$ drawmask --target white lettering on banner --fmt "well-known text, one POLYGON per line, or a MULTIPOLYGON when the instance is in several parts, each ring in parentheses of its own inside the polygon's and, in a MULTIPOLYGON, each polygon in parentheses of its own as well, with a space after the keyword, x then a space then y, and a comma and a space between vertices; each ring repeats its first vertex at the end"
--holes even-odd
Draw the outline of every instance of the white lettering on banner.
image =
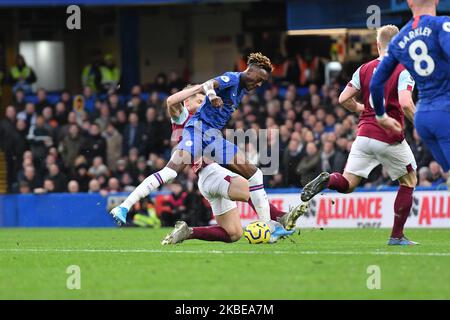
MULTIPOLYGON (((388 192, 357 192, 350 194, 328 193, 317 196, 310 201, 310 208, 308 213, 299 219, 298 226, 304 228, 326 227, 331 228, 392 228, 394 216, 393 209, 397 191, 388 192)), ((445 190, 437 191, 415 191, 412 210, 405 227, 430 228, 450 228, 450 193, 445 190)), ((298 193, 280 194, 268 194, 270 202, 278 208, 286 212, 292 207, 298 205, 300 201, 298 193)), ((238 209, 241 213, 243 226, 258 219, 256 214, 247 203, 238 203, 238 209)))

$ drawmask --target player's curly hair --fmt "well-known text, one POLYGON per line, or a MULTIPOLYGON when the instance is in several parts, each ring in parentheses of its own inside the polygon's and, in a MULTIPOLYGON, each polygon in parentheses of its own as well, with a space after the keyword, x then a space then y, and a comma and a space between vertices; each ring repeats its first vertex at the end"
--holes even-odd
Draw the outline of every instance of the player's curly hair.
POLYGON ((271 73, 273 69, 270 59, 258 51, 257 53, 252 53, 248 56, 247 65, 249 66, 254 65, 265 70, 269 73, 271 73))

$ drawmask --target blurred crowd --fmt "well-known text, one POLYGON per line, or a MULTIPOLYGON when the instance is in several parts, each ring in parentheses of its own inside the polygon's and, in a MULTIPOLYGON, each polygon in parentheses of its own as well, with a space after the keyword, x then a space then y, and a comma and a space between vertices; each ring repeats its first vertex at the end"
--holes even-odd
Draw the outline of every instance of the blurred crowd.
MULTIPOLYGON (((171 137, 171 124, 165 106, 165 97, 183 88, 185 84, 176 73, 168 75, 159 74, 155 82, 145 87, 134 86, 129 96, 119 95, 111 86, 106 94, 100 95, 87 85, 79 96, 65 89, 54 104, 49 101, 45 88, 39 88, 31 100, 20 87, 15 91, 13 104, 6 107, 5 115, 0 122, 0 140, 6 156, 9 192, 24 193, 67 192, 71 193, 84 192, 118 193, 131 191, 150 174, 164 168, 176 143, 171 137)), ((260 128, 279 129, 279 168, 275 175, 265 176, 266 188, 301 187, 322 171, 343 171, 356 132, 358 116, 348 112, 338 104, 338 97, 344 83, 335 83, 330 86, 311 84, 302 90, 293 84, 283 87, 270 82, 254 93, 245 96, 240 107, 233 115, 228 128, 239 129, 260 128)), ((419 186, 438 185, 445 182, 446 177, 410 124, 407 124, 406 135, 418 163, 419 186)), ((395 184, 381 168, 377 168, 361 185, 367 187, 395 184)), ((188 169, 176 179, 184 191, 196 192, 196 176, 188 169)), ((252 144, 240 146, 255 164, 259 165, 260 155, 252 144)), ((269 147, 275 143, 269 134, 269 147)))

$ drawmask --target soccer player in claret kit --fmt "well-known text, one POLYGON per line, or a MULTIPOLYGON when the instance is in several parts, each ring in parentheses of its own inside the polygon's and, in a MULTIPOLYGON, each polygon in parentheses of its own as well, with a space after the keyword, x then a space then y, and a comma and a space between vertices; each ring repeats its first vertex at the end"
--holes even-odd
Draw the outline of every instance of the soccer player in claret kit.
MULTIPOLYGON (((405 139, 403 131, 387 131, 378 124, 375 118, 375 112, 371 104, 369 85, 375 70, 380 63, 390 40, 399 32, 397 26, 387 25, 377 30, 377 45, 380 57, 360 66, 353 75, 352 79, 339 97, 339 102, 350 111, 360 113, 357 136, 352 146, 343 174, 336 172, 331 174, 324 172, 305 186, 301 197, 303 201, 308 201, 314 196, 326 188, 336 190, 341 193, 351 193, 359 184, 362 178, 367 178, 372 170, 381 163, 393 180, 398 180, 400 185, 394 205, 394 224, 388 245, 413 245, 418 244, 404 237, 403 229, 411 208, 413 199, 413 191, 417 183, 416 171, 417 167, 414 156, 405 139), (363 104, 359 103, 354 99, 359 94, 363 104)), ((415 107, 412 97, 414 82, 409 73, 402 65, 398 65, 387 82, 384 91, 384 97, 386 101, 387 113, 403 127, 405 114, 412 123, 414 115, 415 107)))
MULTIPOLYGON (((378 122, 385 128, 399 130, 398 125, 392 118, 386 115, 383 103, 383 86, 399 63, 403 64, 413 77, 417 84, 419 96, 415 118, 415 127, 420 137, 428 147, 435 159, 445 171, 450 171, 450 24, 450 16, 436 16, 436 10, 439 0, 407 0, 408 4, 412 11, 413 17, 401 30, 397 37, 393 39, 389 46, 388 51, 372 80, 371 87, 371 92, 378 122)), ((450 177, 448 183, 450 188, 450 177)))
MULTIPOLYGON (((204 83, 184 90, 168 98, 167 103, 174 125, 174 129, 184 128, 182 132, 182 139, 167 166, 158 172, 148 177, 130 194, 124 202, 110 212, 114 218, 122 223, 126 223, 126 215, 133 204, 153 191, 163 184, 175 178, 187 165, 202 166, 205 150, 209 149, 208 154, 214 153, 213 160, 222 165, 227 165, 228 169, 248 179, 251 203, 261 221, 268 222, 277 220, 287 229, 294 229, 296 219, 307 211, 307 204, 301 204, 293 209, 287 214, 277 209, 269 203, 262 181, 262 171, 246 161, 245 156, 239 152, 237 146, 224 139, 220 131, 227 123, 243 96, 247 92, 256 88, 268 79, 271 69, 270 60, 261 54, 250 54, 247 71, 241 72, 228 72, 204 83), (198 105, 199 111, 195 112, 195 104, 200 102, 199 95, 203 93, 209 96, 198 105), (176 105, 183 101, 187 102, 191 110, 185 108, 177 109, 176 105)), ((216 238, 215 229, 211 227, 204 232, 203 240, 217 240, 222 241, 223 237, 216 238)), ((290 235, 282 227, 277 229, 280 234, 290 235)), ((223 192, 222 196, 229 196, 223 192)))

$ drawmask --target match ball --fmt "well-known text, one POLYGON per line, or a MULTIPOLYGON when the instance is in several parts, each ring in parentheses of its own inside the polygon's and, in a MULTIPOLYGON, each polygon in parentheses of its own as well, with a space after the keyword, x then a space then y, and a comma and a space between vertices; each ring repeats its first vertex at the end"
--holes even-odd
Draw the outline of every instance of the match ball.
POLYGON ((268 243, 270 239, 271 234, 270 230, 269 225, 263 222, 257 221, 252 223, 251 223, 244 228, 244 236, 250 244, 255 244, 268 243))

